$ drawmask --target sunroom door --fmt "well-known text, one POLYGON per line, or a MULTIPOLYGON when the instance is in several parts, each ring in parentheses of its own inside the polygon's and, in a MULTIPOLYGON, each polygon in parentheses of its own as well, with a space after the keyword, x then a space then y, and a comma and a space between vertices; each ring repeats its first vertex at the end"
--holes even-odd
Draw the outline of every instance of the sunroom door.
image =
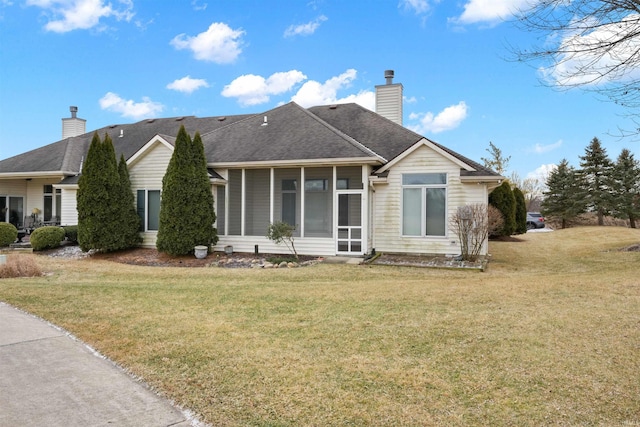
POLYGON ((361 192, 351 192, 337 191, 337 205, 338 209, 337 216, 337 228, 336 233, 337 253, 343 255, 362 255, 364 252, 363 237, 363 217, 364 210, 362 205, 363 199, 361 192))

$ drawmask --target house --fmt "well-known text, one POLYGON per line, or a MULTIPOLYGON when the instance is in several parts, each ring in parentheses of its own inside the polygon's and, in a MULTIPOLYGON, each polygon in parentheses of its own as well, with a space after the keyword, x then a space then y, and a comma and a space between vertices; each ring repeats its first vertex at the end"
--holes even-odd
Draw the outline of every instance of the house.
MULTIPOLYGON (((132 124, 112 125, 96 130, 102 138, 106 132, 111 136, 118 159, 122 153, 127 161, 132 186, 142 224, 143 246, 154 247, 157 234, 162 183, 179 127, 183 124, 191 136, 199 130, 204 145, 216 211, 219 240, 216 251, 228 246, 239 252, 281 253, 287 250, 265 238, 268 225, 276 220, 295 225, 296 248, 300 254, 321 255, 361 255, 372 252, 457 255, 460 244, 448 225, 450 218, 461 205, 487 203, 489 192, 505 178, 479 164, 402 126, 402 85, 393 83, 393 71, 386 71, 386 84, 376 86, 376 113, 355 104, 324 105, 306 109, 292 102, 258 114, 198 118, 190 117, 147 119, 132 124)), ((63 138, 59 141, 0 162, 0 220, 20 225, 37 207, 43 220, 68 225, 77 224, 76 197, 78 177, 94 132, 85 132, 85 121, 76 117, 77 108, 71 107, 72 118, 63 119, 63 138)))

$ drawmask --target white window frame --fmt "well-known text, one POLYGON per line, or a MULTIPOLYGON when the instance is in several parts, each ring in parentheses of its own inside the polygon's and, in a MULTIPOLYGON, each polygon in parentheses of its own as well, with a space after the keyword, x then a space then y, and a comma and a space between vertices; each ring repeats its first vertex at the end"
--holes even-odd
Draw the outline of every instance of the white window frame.
POLYGON ((136 194, 136 207, 139 215, 140 213, 138 209, 139 203, 137 199, 139 192, 144 192, 144 198, 145 196, 144 205, 144 211, 142 228, 141 232, 157 232, 157 229, 152 230, 148 228, 149 220, 149 192, 158 192, 161 201, 161 190, 157 189, 137 189, 136 194))
POLYGON ((402 237, 415 238, 427 238, 442 239, 447 238, 448 234, 448 188, 449 178, 448 173, 441 173, 437 172, 429 173, 420 172, 408 173, 410 172, 401 174, 401 176, 400 233, 402 237), (444 234, 440 235, 427 234, 427 226, 426 205, 427 189, 444 189, 444 234), (421 189, 420 214, 420 235, 404 234, 404 199, 405 189, 421 189), (445 175, 445 184, 404 184, 404 175, 419 175, 421 174, 428 175, 445 175))

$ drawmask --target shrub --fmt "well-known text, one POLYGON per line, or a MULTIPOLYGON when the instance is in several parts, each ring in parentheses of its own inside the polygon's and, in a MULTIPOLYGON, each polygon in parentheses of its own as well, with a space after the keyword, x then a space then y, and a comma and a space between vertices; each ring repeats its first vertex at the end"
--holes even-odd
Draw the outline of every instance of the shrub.
POLYGON ((65 238, 70 242, 74 244, 78 244, 78 227, 77 225, 73 225, 71 226, 63 226, 62 228, 64 229, 65 233, 65 238))
POLYGON ((163 179, 162 193, 159 217, 159 225, 156 243, 157 250, 173 255, 183 255, 194 252, 194 247, 198 245, 210 246, 215 245, 218 239, 214 225, 215 221, 214 202, 201 136, 196 132, 193 141, 182 125, 176 138, 174 150, 163 179))
POLYGON ((269 225, 266 236, 268 239, 273 241, 277 244, 284 243, 287 248, 289 248, 295 258, 298 259, 298 255, 294 245, 294 241, 293 232, 295 231, 295 227, 287 223, 279 221, 277 221, 269 225))
POLYGON ((516 229, 516 201, 510 185, 506 180, 503 183, 492 191, 489 196, 489 203, 498 209, 502 213, 503 221, 503 225, 501 230, 498 230, 496 234, 500 236, 509 236, 515 233, 516 229))
POLYGON ((0 222, 0 247, 7 246, 16 241, 18 233, 16 228, 13 224, 4 222, 0 222))
POLYGON ((515 213, 515 234, 523 234, 527 232, 526 221, 527 213, 527 209, 524 194, 519 188, 515 187, 513 190, 513 194, 516 202, 515 213))
POLYGON ((31 246, 35 251, 59 247, 62 241, 65 237, 65 231, 62 227, 54 226, 46 226, 35 229, 30 237, 31 246))
POLYGON ((33 277, 42 275, 42 271, 40 267, 37 263, 33 255, 23 254, 12 254, 7 256, 7 260, 6 264, 0 265, 0 278, 29 277, 33 277))

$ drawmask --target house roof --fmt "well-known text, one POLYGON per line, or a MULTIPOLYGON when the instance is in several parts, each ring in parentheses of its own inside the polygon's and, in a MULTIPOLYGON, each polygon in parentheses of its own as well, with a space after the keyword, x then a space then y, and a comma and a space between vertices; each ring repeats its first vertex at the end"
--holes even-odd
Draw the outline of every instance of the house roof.
MULTIPOLYGON (((112 139, 117 157, 124 155, 125 159, 131 158, 156 136, 160 136, 172 145, 182 124, 191 136, 197 131, 201 134, 207 160, 210 166, 233 164, 320 161, 333 161, 348 159, 382 165, 401 157, 404 152, 426 138, 371 111, 356 104, 344 104, 329 106, 319 106, 306 109, 292 102, 259 114, 198 118, 193 116, 172 118, 148 119, 131 124, 112 125, 78 136, 65 139, 25 153, 0 161, 0 177, 29 173, 37 174, 54 173, 70 176, 78 174, 95 131, 103 138, 107 132, 112 139)), ((443 146, 427 140, 469 167, 461 168, 461 175, 469 178, 483 176, 500 177, 497 173, 443 146)), ((68 178, 64 183, 71 183, 68 178)))
POLYGON ((209 164, 288 161, 348 158, 375 158, 379 163, 383 160, 364 145, 335 128, 300 106, 292 102, 260 114, 249 117, 201 136, 209 164))
POLYGON ((92 139, 96 131, 102 139, 106 133, 112 138, 117 158, 121 155, 128 159, 139 150, 156 135, 176 136, 181 125, 192 135, 197 131, 202 134, 250 116, 248 115, 235 115, 237 116, 197 118, 193 116, 155 119, 147 119, 131 124, 110 125, 78 136, 65 139, 19 155, 0 161, 0 174, 35 172, 62 172, 68 174, 80 173, 82 161, 85 157, 92 139))

